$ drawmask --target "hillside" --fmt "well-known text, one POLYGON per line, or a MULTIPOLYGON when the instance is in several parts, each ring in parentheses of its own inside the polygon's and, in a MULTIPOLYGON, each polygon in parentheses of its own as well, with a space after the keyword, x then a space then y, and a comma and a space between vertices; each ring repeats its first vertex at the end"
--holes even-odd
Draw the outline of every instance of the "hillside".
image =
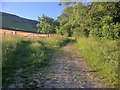
POLYGON ((2 12, 0 12, 0 15, 2 15, 2 28, 5 29, 10 29, 15 30, 26 31, 33 32, 37 32, 36 23, 37 25, 38 21, 26 19, 15 15, 2 12))

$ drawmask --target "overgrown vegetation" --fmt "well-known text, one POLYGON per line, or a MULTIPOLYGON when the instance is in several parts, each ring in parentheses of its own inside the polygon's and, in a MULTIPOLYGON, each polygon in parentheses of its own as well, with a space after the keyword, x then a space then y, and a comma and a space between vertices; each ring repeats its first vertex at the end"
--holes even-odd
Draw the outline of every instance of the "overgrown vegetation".
POLYGON ((120 2, 93 2, 87 5, 82 4, 84 3, 78 2, 61 2, 59 3, 60 7, 63 3, 66 8, 65 8, 63 13, 58 17, 58 21, 60 24, 60 25, 57 30, 57 34, 58 33, 65 36, 73 37, 77 39, 77 45, 80 52, 81 56, 83 56, 88 64, 89 66, 90 64, 91 69, 96 71, 97 72, 96 75, 107 84, 112 86, 115 87, 118 85, 118 43, 119 35, 120 21, 119 16, 120 18, 119 10, 120 2))
POLYGON ((98 42, 98 41, 93 38, 82 38, 82 37, 77 40, 77 45, 80 52, 81 56, 83 56, 85 60, 91 68, 91 70, 96 72, 94 76, 95 77, 97 76, 98 77, 104 82, 108 84, 109 86, 113 87, 113 86, 117 87, 118 85, 118 48, 117 43, 118 43, 117 41, 107 40, 98 42))
MULTIPOLYGON (((120 18, 119 9, 120 2, 107 2, 109 3, 103 2, 92 2, 91 4, 87 5, 85 5, 80 2, 78 2, 75 6, 73 2, 72 5, 73 6, 69 6, 70 3, 67 2, 68 7, 65 8, 63 13, 58 17, 58 21, 60 24, 58 33, 67 36, 75 36, 73 37, 82 36, 91 36, 100 39, 108 38, 106 39, 112 39, 114 40, 118 38, 120 24, 119 23, 120 21, 119 16, 120 18)), ((63 3, 66 5, 66 2, 63 3)))
POLYGON ((34 71, 39 70, 42 68, 47 67, 49 62, 50 62, 51 56, 57 48, 57 49, 66 43, 69 40, 65 37, 59 36, 53 36, 55 37, 43 38, 26 39, 22 39, 18 37, 12 37, 8 39, 3 39, 2 44, 3 45, 2 50, 2 71, 3 87, 8 84, 8 83, 13 82, 13 77, 14 77, 17 70, 21 68, 23 68, 23 72, 22 70, 23 73, 25 69, 27 73, 28 72, 33 73, 34 71))
MULTIPOLYGON (((51 58, 51 53, 52 53, 57 49, 65 44, 68 40, 65 36, 74 38, 77 40, 76 45, 77 45, 81 55, 85 60, 91 68, 91 70, 96 72, 97 73, 93 75, 98 77, 104 82, 112 87, 117 87, 118 83, 118 52, 118 41, 120 33, 119 31, 120 25, 120 18, 119 10, 120 2, 92 2, 91 4, 85 5, 80 2, 63 2, 66 8, 65 8, 63 12, 58 18, 56 21, 53 19, 44 15, 40 18, 39 16, 38 18, 39 22, 40 23, 36 24, 38 28, 38 32, 50 34, 51 33, 57 33, 62 35, 64 36, 55 36, 47 38, 24 39, 22 39, 17 37, 15 38, 4 39, 2 44, 3 48, 3 81, 3 85, 10 82, 10 80, 6 80, 8 76, 10 77, 14 76, 12 74, 17 70, 22 67, 28 69, 26 70, 32 73, 32 72, 40 68, 46 67, 48 65, 49 61, 51 58)), ((24 25, 20 24, 20 27, 29 25, 28 24, 24 25)), ((16 21, 19 22, 18 18, 15 18, 16 21)), ((26 31, 30 28, 25 28, 26 31)), ((13 26, 15 26, 10 24, 7 25, 13 26)), ((61 3, 58 5, 62 5, 62 1, 61 3)), ((12 22, 10 18, 8 18, 11 22, 12 22)), ((6 21, 7 23, 7 19, 3 19, 6 21)), ((33 30, 32 28, 29 30, 33 30)), ((4 21, 3 24, 4 26, 4 21)))

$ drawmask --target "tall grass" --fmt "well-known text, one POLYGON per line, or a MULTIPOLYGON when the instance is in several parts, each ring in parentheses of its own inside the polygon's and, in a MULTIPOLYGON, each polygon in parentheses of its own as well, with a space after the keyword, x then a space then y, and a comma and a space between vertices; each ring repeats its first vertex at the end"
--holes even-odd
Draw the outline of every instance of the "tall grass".
POLYGON ((12 37, 8 39, 3 39, 2 44, 2 66, 3 72, 2 70, 3 80, 3 86, 6 87, 8 83, 9 83, 13 82, 13 78, 14 78, 16 72, 19 68, 23 68, 23 72, 27 72, 34 73, 34 71, 36 71, 40 70, 40 69, 48 66, 48 62, 49 63, 52 56, 53 52, 55 52, 55 50, 59 48, 67 42, 68 40, 67 38, 60 36, 55 36, 57 37, 41 38, 26 39, 22 39, 18 37, 12 37), (10 77, 12 79, 8 80, 6 79, 10 77))
POLYGON ((16 64, 16 60, 14 59, 15 57, 14 53, 13 53, 16 49, 17 45, 21 42, 21 39, 18 37, 10 37, 8 38, 3 38, 2 43, 2 77, 3 83, 5 81, 5 77, 6 77, 11 74, 12 74, 14 69, 17 67, 16 64))
POLYGON ((101 80, 102 78, 102 81, 106 83, 112 87, 114 87, 118 85, 118 52, 117 41, 103 40, 105 41, 98 41, 93 38, 84 38, 82 37, 77 40, 77 45, 81 54, 85 59, 88 64, 91 68, 91 70, 96 71, 96 76, 98 76, 101 80))
POLYGON ((49 48, 57 49, 61 47, 62 46, 63 46, 69 41, 68 38, 65 37, 60 35, 56 35, 58 36, 53 36, 43 39, 45 38, 41 38, 41 42, 42 41, 47 44, 44 45, 49 48))

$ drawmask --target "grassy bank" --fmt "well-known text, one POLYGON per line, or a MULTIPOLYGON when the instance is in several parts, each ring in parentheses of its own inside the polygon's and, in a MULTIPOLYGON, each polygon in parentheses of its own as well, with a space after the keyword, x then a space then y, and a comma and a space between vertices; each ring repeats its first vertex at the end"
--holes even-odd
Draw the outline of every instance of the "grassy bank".
POLYGON ((117 41, 112 41, 108 40, 102 41, 98 41, 93 38, 79 38, 77 41, 77 45, 79 49, 80 53, 91 68, 91 70, 96 71, 95 76, 99 77, 102 81, 113 87, 117 86, 118 84, 118 76, 117 78, 118 74, 118 52, 117 41))
POLYGON ((7 85, 8 84, 14 81, 14 77, 16 73, 16 71, 20 69, 20 68, 24 69, 22 71, 23 73, 28 72, 32 74, 33 73, 36 71, 40 70, 40 69, 48 66, 48 62, 49 63, 52 56, 52 53, 56 51, 55 50, 59 48, 67 42, 68 42, 68 39, 64 37, 60 36, 55 36, 57 37, 41 38, 26 39, 22 39, 18 37, 12 37, 3 39, 2 44, 2 72, 3 86, 6 87, 7 85))

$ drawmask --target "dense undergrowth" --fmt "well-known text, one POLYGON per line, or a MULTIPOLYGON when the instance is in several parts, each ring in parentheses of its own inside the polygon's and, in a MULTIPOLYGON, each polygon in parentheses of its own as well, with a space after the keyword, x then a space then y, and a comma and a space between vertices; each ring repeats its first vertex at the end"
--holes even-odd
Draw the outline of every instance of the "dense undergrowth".
POLYGON ((117 87, 118 85, 118 43, 117 41, 109 40, 104 40, 100 41, 96 40, 93 38, 87 38, 79 37, 81 38, 77 39, 77 45, 80 52, 80 53, 91 68, 91 70, 96 72, 94 76, 96 76, 100 78, 100 79, 111 87, 117 87))
POLYGON ((3 39, 2 44, 2 74, 3 86, 6 87, 7 85, 8 84, 14 81, 14 78, 13 78, 16 73, 16 71, 20 69, 20 68, 24 68, 22 69, 26 70, 21 72, 28 72, 33 73, 33 72, 41 69, 42 68, 49 66, 48 63, 49 63, 53 53, 54 53, 56 49, 60 48, 62 46, 66 44, 64 43, 68 42, 68 39, 65 37, 59 36, 55 36, 53 37, 45 38, 45 37, 29 39, 22 39, 18 37, 12 37, 3 39))

